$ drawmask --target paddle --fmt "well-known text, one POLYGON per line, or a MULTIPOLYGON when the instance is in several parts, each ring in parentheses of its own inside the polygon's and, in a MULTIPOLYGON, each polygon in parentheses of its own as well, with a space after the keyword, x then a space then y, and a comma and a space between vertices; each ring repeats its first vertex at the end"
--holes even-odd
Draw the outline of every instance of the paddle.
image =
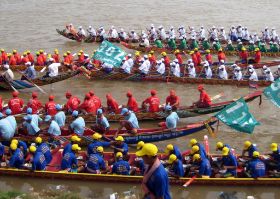
POLYGON ((185 183, 184 183, 183 187, 187 187, 198 177, 196 175, 191 178, 185 183))
POLYGON ((218 99, 224 96, 224 93, 222 92, 218 94, 212 97, 211 96, 211 101, 217 100, 218 99))
POLYGON ((28 79, 28 77, 24 74, 18 70, 16 71, 18 72, 23 76, 25 77, 27 81, 29 81, 32 85, 33 83, 33 87, 34 86, 41 92, 45 94, 47 94, 44 90, 32 81, 33 80, 28 79))
POLYGON ((9 81, 5 78, 6 77, 2 75, 3 78, 15 92, 19 92, 9 81))

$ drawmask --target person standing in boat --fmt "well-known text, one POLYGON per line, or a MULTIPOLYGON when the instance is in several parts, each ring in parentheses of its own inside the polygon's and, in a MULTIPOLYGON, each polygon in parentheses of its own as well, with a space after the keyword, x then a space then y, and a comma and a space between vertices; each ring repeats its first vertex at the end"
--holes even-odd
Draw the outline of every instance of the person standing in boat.
POLYGON ((199 85, 197 88, 200 93, 200 97, 198 101, 194 103, 193 102, 193 106, 200 108, 205 108, 211 106, 212 102, 211 103, 211 99, 210 97, 205 90, 203 85, 199 85))
POLYGON ((177 108, 178 108, 180 104, 180 99, 178 95, 177 97, 175 90, 170 90, 170 95, 166 97, 166 105, 170 105, 172 108, 172 110, 177 110, 177 108))
POLYGON ((156 90, 152 90, 150 91, 151 95, 151 96, 146 99, 142 102, 142 108, 147 109, 148 109, 148 112, 153 112, 151 113, 158 112, 160 111, 159 107, 160 103, 160 99, 155 95, 157 94, 156 90))
POLYGON ((27 68, 24 72, 23 74, 25 75, 20 79, 24 79, 23 80, 27 78, 32 80, 36 78, 37 76, 33 63, 32 65, 31 62, 28 62, 25 64, 27 68))
POLYGON ((163 199, 171 199, 171 197, 169 191, 169 182, 168 175, 165 169, 158 158, 157 153, 158 153, 158 149, 155 145, 150 143, 146 143, 140 150, 136 152, 136 156, 142 157, 144 162, 148 167, 145 171, 142 183, 142 187, 144 194, 145 194, 143 198, 146 199, 152 198, 163 199))
POLYGON ((138 120, 134 112, 131 111, 126 108, 122 108, 121 115, 124 116, 124 120, 120 120, 120 126, 115 134, 115 137, 117 137, 118 133, 124 128, 126 129, 128 133, 131 133, 135 135, 137 134, 137 129, 139 129, 140 128, 138 122, 138 120))
POLYGON ((166 121, 164 122, 159 123, 159 126, 165 128, 167 128, 171 130, 175 130, 177 128, 177 124, 179 120, 179 115, 178 117, 177 113, 172 111, 172 107, 169 105, 168 104, 165 108, 166 113, 167 111, 168 116, 166 117, 166 121))
POLYGON ((96 120, 96 124, 91 127, 91 129, 102 134, 104 134, 108 132, 110 128, 110 125, 106 117, 104 116, 103 111, 102 109, 98 109, 97 111, 96 120))
POLYGON ((77 111, 73 111, 72 114, 73 119, 74 117, 74 121, 70 124, 69 129, 76 134, 80 136, 83 135, 85 128, 85 123, 84 119, 80 116, 79 117, 79 112, 77 111))
POLYGON ((24 105, 24 101, 20 98, 18 97, 19 93, 17 91, 13 91, 15 92, 12 92, 12 96, 13 98, 9 100, 8 105, 9 109, 11 109, 13 115, 22 113, 22 110, 24 105))
POLYGON ((14 74, 12 70, 10 69, 9 65, 5 64, 3 68, 4 68, 4 72, 1 74, 5 81, 12 82, 14 79, 14 74))

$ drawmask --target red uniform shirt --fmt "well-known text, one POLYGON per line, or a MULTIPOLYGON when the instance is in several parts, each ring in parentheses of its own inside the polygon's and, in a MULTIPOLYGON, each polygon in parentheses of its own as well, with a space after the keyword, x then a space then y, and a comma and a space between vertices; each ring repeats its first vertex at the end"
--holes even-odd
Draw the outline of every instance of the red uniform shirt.
POLYGON ((15 57, 12 55, 11 56, 9 61, 9 65, 13 66, 17 64, 16 61, 15 57))
POLYGON ((97 109, 101 108, 101 102, 100 98, 94 95, 95 96, 91 96, 91 98, 95 104, 95 105, 97 109))
POLYGON ((84 56, 81 55, 79 56, 77 61, 81 64, 84 62, 84 56))
POLYGON ((183 64, 183 60, 181 54, 177 53, 176 55, 176 59, 178 59, 178 62, 181 66, 183 64))
POLYGON ((212 55, 209 53, 210 54, 206 54, 205 57, 209 64, 212 65, 213 61, 212 55))
POLYGON ((24 102, 21 98, 15 97, 11 99, 10 99, 8 103, 8 107, 11 109, 13 116, 14 114, 18 114, 22 113, 22 109, 24 104, 24 102))
POLYGON ((64 64, 66 65, 70 65, 71 63, 71 62, 68 56, 64 57, 64 64))
POLYGON ((69 55, 66 56, 69 58, 70 63, 74 62, 73 61, 73 57, 70 53, 69 55))
POLYGON ((259 63, 261 60, 261 52, 259 51, 258 50, 255 54, 255 60, 254 58, 255 63, 259 63))
POLYGON ((140 62, 142 58, 141 56, 136 56, 135 59, 135 61, 134 61, 136 65, 138 65, 139 67, 140 63, 140 62))
POLYGON ((175 95, 176 96, 171 95, 173 96, 170 95, 168 96, 167 96, 166 100, 166 104, 170 104, 171 106, 177 103, 179 104, 175 106, 178 107, 179 106, 180 98, 179 97, 175 95))
POLYGON ((19 65, 20 65, 22 60, 20 54, 19 53, 15 53, 14 56, 16 60, 18 66, 19 65))
POLYGON ((191 57, 195 67, 196 66, 198 65, 198 60, 196 54, 192 54, 191 57))
POLYGON ((28 54, 27 55, 27 56, 30 62, 33 63, 34 63, 34 58, 32 54, 30 53, 28 54))
POLYGON ((159 112, 160 99, 156 96, 152 96, 148 98, 144 101, 144 103, 149 104, 149 112, 159 112))
POLYGON ((88 113, 96 114, 96 109, 97 111, 94 101, 91 99, 85 99, 83 103, 81 104, 80 108, 83 109, 88 113))
POLYGON ((50 101, 45 104, 45 109, 46 113, 52 116, 54 116, 57 112, 56 107, 55 109, 56 103, 54 101, 50 101))
POLYGON ((60 61, 59 54, 53 54, 52 57, 53 58, 55 63, 59 63, 60 61))
POLYGON ((246 51, 241 51, 239 54, 240 58, 243 60, 247 60, 248 58, 248 52, 246 51))
POLYGON ((197 51, 196 53, 195 51, 196 58, 197 56, 198 65, 200 65, 202 60, 201 55, 199 51, 197 51))
POLYGON ((36 98, 31 98, 28 102, 27 106, 28 108, 32 108, 32 114, 37 114, 39 109, 43 108, 43 106, 41 102, 41 101, 36 98))
POLYGON ((218 52, 218 58, 219 62, 222 60, 226 61, 226 57, 224 53, 222 52, 218 52))
POLYGON ((211 105, 211 99, 207 93, 203 90, 200 94, 200 103, 204 105, 209 106, 211 105))
POLYGON ((21 63, 24 64, 28 62, 29 62, 29 60, 27 56, 22 58, 21 63))
POLYGON ((118 109, 119 106, 115 99, 111 98, 112 99, 107 99, 107 106, 109 111, 112 112, 117 113, 115 114, 119 113, 119 107, 118 109))
POLYGON ((134 112, 138 112, 139 111, 138 104, 135 98, 133 97, 129 97, 128 100, 127 105, 128 109, 133 111, 134 112))
POLYGON ((151 65, 155 65, 156 63, 156 59, 155 55, 151 55, 153 56, 149 57, 149 62, 150 60, 151 65))
POLYGON ((8 61, 8 57, 6 53, 7 52, 3 52, 1 53, 2 63, 3 63, 8 61))
POLYGON ((37 59, 37 65, 42 66, 46 65, 45 64, 43 59, 42 56, 38 56, 37 59))
POLYGON ((97 67, 98 67, 102 64, 101 63, 99 60, 95 59, 93 61, 93 65, 97 67))
POLYGON ((163 61, 166 67, 169 67, 170 65, 170 61, 169 57, 165 56, 164 59, 164 61, 163 61))
POLYGON ((65 107, 67 111, 69 110, 73 111, 78 109, 79 108, 80 100, 79 98, 75 96, 71 96, 68 100, 65 106, 65 107))
POLYGON ((46 63, 47 57, 45 54, 41 53, 40 54, 39 56, 42 57, 43 62, 46 63))

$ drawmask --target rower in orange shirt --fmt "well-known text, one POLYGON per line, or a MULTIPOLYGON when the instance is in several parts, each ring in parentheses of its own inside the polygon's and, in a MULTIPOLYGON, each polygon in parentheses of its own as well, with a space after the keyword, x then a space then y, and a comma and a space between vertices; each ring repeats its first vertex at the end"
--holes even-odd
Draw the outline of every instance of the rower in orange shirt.
POLYGON ((17 50, 13 50, 13 54, 16 60, 17 65, 20 65, 21 63, 21 57, 19 53, 18 54, 17 50))
POLYGON ((91 98, 94 102, 97 109, 101 108, 102 107, 102 103, 100 98, 97 96, 95 94, 93 90, 90 90, 89 93, 91 98))
POLYGON ((107 109, 108 113, 113 113, 118 114, 120 113, 119 106, 117 102, 111 95, 112 94, 108 94, 106 95, 107 101, 107 109))
POLYGON ((177 51, 176 49, 174 53, 176 58, 177 59, 180 66, 183 64, 183 60, 181 55, 180 50, 177 49, 177 51))
POLYGON ((84 102, 80 105, 79 109, 82 109, 82 112, 90 113, 96 115, 97 108, 96 107, 94 102, 91 98, 90 94, 88 92, 85 96, 84 102))
POLYGON ((40 50, 39 52, 41 57, 42 57, 42 59, 45 65, 47 58, 48 57, 44 54, 44 50, 40 50))
POLYGON ((198 66, 198 60, 196 54, 195 55, 194 51, 190 51, 190 53, 189 53, 191 56, 192 61, 195 67, 198 66))
POLYGON ((145 108, 148 106, 148 111, 151 112, 159 112, 160 99, 155 95, 157 94, 156 90, 151 90, 151 96, 146 99, 142 102, 142 107, 145 108))
POLYGON ((69 59, 71 65, 73 62, 73 56, 70 51, 67 51, 67 56, 69 59))
POLYGON ((54 101, 54 96, 52 95, 49 96, 49 101, 45 104, 45 108, 46 114, 53 116, 57 113, 56 107, 56 103, 54 101))
POLYGON ((220 48, 218 52, 218 60, 220 63, 222 59, 225 63, 226 60, 226 57, 223 51, 222 52, 222 48, 220 48))
POLYGON ((3 64, 8 63, 8 58, 7 54, 4 49, 1 49, 1 56, 2 62, 0 64, 3 64))
POLYGON ((27 53, 25 52, 24 51, 23 56, 21 60, 21 64, 27 64, 25 63, 29 62, 29 60, 27 56, 27 53))
POLYGON ((245 47, 242 47, 241 52, 239 54, 240 60, 241 58, 241 63, 243 64, 247 64, 248 58, 248 53, 245 47))
POLYGON ((178 109, 180 103, 180 99, 179 96, 177 96, 175 91, 174 90, 170 90, 170 94, 171 95, 167 96, 166 101, 166 105, 170 105, 172 108, 172 110, 177 110, 177 107, 178 109))
POLYGON ((55 48, 54 53, 52 56, 53 60, 54 58, 54 63, 60 63, 60 59, 58 49, 56 49, 55 48))
POLYGON ((85 60, 85 55, 82 49, 81 51, 80 49, 79 53, 81 54, 81 58, 85 60))
POLYGON ((210 96, 208 95, 204 89, 204 86, 203 85, 199 85, 198 88, 199 93, 200 91, 200 98, 197 102, 193 103, 193 107, 194 106, 201 108, 205 108, 211 106, 212 103, 211 100, 210 96))
POLYGON ((14 66, 18 64, 16 64, 16 60, 14 56, 14 55, 9 53, 8 56, 9 60, 9 64, 10 66, 14 66))
POLYGON ((38 114, 38 111, 43 108, 43 106, 41 102, 38 98, 38 94, 36 92, 32 92, 32 97, 33 98, 29 99, 27 106, 27 108, 32 108, 32 114, 38 114))
POLYGON ((136 66, 140 66, 140 62, 142 58, 139 51, 136 51, 135 54, 135 58, 134 62, 136 66))
POLYGON ((195 48, 194 51, 195 56, 196 54, 197 60, 197 64, 200 65, 202 60, 200 52, 199 53, 198 48, 195 48))
POLYGON ((63 63, 65 66, 70 66, 71 64, 71 62, 69 58, 65 52, 63 55, 64 58, 63 63))
POLYGON ((166 52, 162 52, 161 54, 163 59, 163 61, 165 65, 166 68, 170 68, 170 58, 168 57, 166 52))
POLYGON ((43 60, 43 57, 39 55, 41 54, 38 52, 36 53, 37 59, 37 65, 40 66, 44 66, 45 64, 43 60))
POLYGON ((78 97, 74 96, 72 96, 72 95, 68 90, 65 94, 66 98, 67 98, 67 102, 64 106, 64 108, 67 112, 71 113, 76 110, 78 110, 80 103, 80 99, 78 97))
POLYGON ((156 64, 156 60, 157 62, 156 57, 153 50, 151 51, 150 51, 148 55, 149 59, 150 62, 152 66, 155 66, 156 64))
POLYGON ((134 112, 138 112, 139 111, 138 104, 136 100, 133 96, 131 92, 129 90, 126 95, 128 99, 127 106, 128 109, 134 112))
POLYGON ((259 48, 256 48, 255 51, 254 63, 259 63, 261 60, 261 52, 259 48))
POLYGON ((34 58, 30 51, 30 50, 25 51, 27 52, 27 56, 30 62, 33 63, 34 63, 34 58))
POLYGON ((81 66, 84 62, 84 57, 79 51, 78 55, 78 59, 77 61, 81 66))
POLYGON ((208 60, 209 65, 211 66, 213 63, 213 59, 209 49, 208 49, 204 52, 206 52, 205 58, 207 62, 208 60))

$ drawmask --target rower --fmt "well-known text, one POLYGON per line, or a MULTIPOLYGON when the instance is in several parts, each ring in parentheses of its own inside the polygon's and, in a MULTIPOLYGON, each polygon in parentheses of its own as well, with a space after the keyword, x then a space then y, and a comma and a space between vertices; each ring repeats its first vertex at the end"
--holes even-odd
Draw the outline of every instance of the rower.
POLYGON ((136 155, 143 158, 145 164, 148 165, 148 169, 145 171, 142 183, 143 190, 146 198, 150 197, 159 198, 170 199, 171 197, 169 191, 169 182, 167 173, 165 169, 158 158, 157 153, 158 153, 158 149, 154 144, 146 143, 141 149, 136 152, 136 155))
POLYGON ((202 46, 204 50, 208 50, 212 47, 211 46, 209 42, 205 37, 203 41, 202 39, 202 46))
POLYGON ((165 65, 162 60, 157 60, 157 65, 155 66, 156 68, 157 73, 161 74, 159 75, 164 75, 165 73, 165 65))
POLYGON ((44 142, 42 142, 42 138, 40 137, 36 137, 35 141, 37 149, 37 150, 35 151, 40 152, 45 156, 46 162, 48 165, 51 162, 52 158, 52 154, 50 150, 50 148, 48 144, 44 142))
POLYGON ((221 26, 220 30, 220 34, 219 37, 220 37, 222 41, 226 41, 227 40, 227 36, 225 31, 223 26, 222 28, 221 26))
POLYGON ((28 53, 24 52, 22 57, 21 58, 20 62, 18 63, 20 64, 24 64, 25 65, 28 61, 29 63, 29 60, 27 56, 27 54, 28 53))
POLYGON ((71 64, 72 64, 70 59, 67 55, 67 53, 64 53, 63 56, 64 60, 63 58, 63 65, 68 67, 70 69, 71 64))
POLYGON ((191 148, 196 150, 193 151, 195 152, 199 151, 200 152, 200 156, 203 158, 207 158, 207 154, 203 145, 199 143, 198 142, 196 139, 191 139, 189 142, 189 146, 193 147, 191 148), (194 146, 198 146, 198 151, 197 149, 196 151, 197 148, 194 146), (193 148, 194 147, 196 148, 193 148))
POLYGON ((54 63, 60 63, 60 59, 58 49, 56 49, 55 48, 54 53, 52 56, 53 60, 54 58, 54 63))
POLYGON ((28 62, 24 64, 26 65, 25 66, 28 68, 24 71, 22 78, 21 79, 23 80, 27 78, 27 79, 31 79, 32 80, 36 78, 37 77, 35 69, 33 64, 30 63, 32 62, 28 62))
POLYGON ((106 94, 107 102, 107 110, 108 114, 119 114, 120 110, 119 111, 119 106, 117 102, 112 96, 111 94, 106 94))
POLYGON ((242 74, 241 69, 238 65, 237 68, 236 66, 233 73, 234 73, 233 79, 235 80, 238 80, 239 81, 243 79, 243 75, 242 74))
POLYGON ((253 154, 252 160, 249 161, 247 165, 245 175, 246 173, 247 177, 254 178, 264 177, 266 174, 266 168, 265 163, 261 160, 260 159, 260 153, 258 151, 254 151, 253 154))
POLYGON ((166 155, 171 156, 169 155, 174 154, 177 158, 177 159, 181 160, 183 159, 180 151, 178 146, 170 144, 169 143, 166 147, 165 151, 166 155))
POLYGON ((195 78, 196 76, 196 71, 195 66, 193 62, 192 62, 188 64, 188 69, 187 67, 188 71, 188 74, 190 78, 195 78))
POLYGON ((145 34, 144 36, 143 34, 141 43, 139 43, 139 47, 149 47, 150 45, 150 43, 148 38, 145 34))
POLYGON ((74 144, 76 144, 80 143, 81 139, 81 137, 80 139, 77 135, 73 135, 72 137, 71 135, 70 141, 71 142, 67 144, 64 148, 62 155, 67 154, 65 153, 71 152, 71 149, 74 144))
POLYGON ((198 48, 194 48, 194 54, 196 55, 198 63, 198 65, 200 65, 202 60, 200 52, 199 53, 198 48))
POLYGON ((230 30, 230 40, 236 42, 238 38, 237 36, 237 32, 235 27, 233 25, 230 30))
POLYGON ((211 100, 211 99, 205 90, 203 85, 199 85, 197 88, 200 93, 200 98, 197 102, 193 103, 193 106, 200 107, 198 108, 203 108, 210 107, 212 103, 211 100))
POLYGON ((265 80, 268 81, 274 82, 274 77, 270 69, 271 68, 267 68, 267 70, 265 72, 265 80))
POLYGON ((87 161, 85 169, 88 173, 99 174, 106 173, 107 168, 106 167, 106 162, 104 160, 103 154, 104 150, 102 146, 98 146, 96 149, 96 152, 89 155, 88 161, 87 161))
POLYGON ((102 134, 104 134, 108 132, 110 128, 110 125, 106 117, 104 116, 103 111, 102 109, 98 109, 97 112, 96 120, 96 124, 91 127, 92 129, 93 130, 102 134))
POLYGON ((136 66, 140 66, 141 63, 140 63, 142 59, 142 58, 139 51, 136 51, 135 54, 135 58, 134 62, 136 66))
POLYGON ((147 110, 148 108, 148 112, 159 112, 160 99, 155 95, 157 94, 156 90, 152 90, 150 91, 151 95, 151 96, 145 99, 142 103, 142 107, 147 110))
POLYGON ((208 159, 205 158, 201 158, 200 154, 194 154, 193 157, 193 161, 195 165, 195 167, 191 167, 190 171, 195 172, 195 175, 198 177, 211 177, 212 172, 211 169, 211 165, 208 159))
POLYGON ((102 107, 102 104, 100 98, 96 95, 95 94, 93 90, 90 90, 89 93, 91 98, 95 104, 95 107, 98 109, 102 107))
POLYGON ((28 50, 26 51, 29 62, 32 62, 30 63, 34 64, 34 58, 30 51, 31 50, 28 50))
POLYGON ((190 51, 189 55, 191 56, 192 62, 195 68, 198 64, 198 60, 196 54, 195 55, 194 51, 190 51))
POLYGON ((126 108, 122 108, 121 115, 124 116, 124 120, 120 120, 120 126, 115 134, 115 136, 116 138, 118 134, 124 127, 128 133, 131 133, 135 135, 137 134, 137 129, 139 129, 140 128, 138 122, 138 120, 134 112, 130 111, 126 108))
POLYGON ((115 139, 115 142, 112 143, 111 148, 114 149, 114 154, 118 153, 116 152, 120 152, 124 155, 125 159, 129 159, 128 152, 128 146, 125 142, 124 138, 123 137, 119 135, 119 137, 118 135, 115 139))
POLYGON ((95 27, 89 26, 87 30, 87 32, 88 32, 90 36, 95 38, 97 34, 95 29, 93 28, 95 27))
POLYGON ((252 68, 250 68, 249 71, 249 76, 250 74, 249 79, 251 81, 258 81, 258 77, 256 71, 252 68))
POLYGON ((168 48, 174 50, 177 48, 175 39, 168 39, 168 43, 166 44, 168 44, 168 48))
POLYGON ((36 52, 37 59, 36 64, 36 65, 40 66, 44 66, 45 64, 45 63, 42 56, 41 57, 39 52, 36 52))
POLYGON ((166 97, 166 104, 171 106, 172 108, 172 110, 177 110, 177 108, 178 108, 180 104, 180 99, 178 95, 177 97, 175 90, 170 90, 170 92, 169 96, 166 97))
POLYGON ((166 34, 166 32, 162 25, 160 25, 158 29, 159 31, 159 39, 163 41, 165 41, 167 37, 166 34))
POLYGON ((9 160, 10 161, 6 160, 6 164, 7 163, 9 167, 13 168, 22 169, 23 166, 25 161, 23 152, 22 150, 18 148, 17 144, 13 143, 10 144, 10 149, 9 151, 11 156, 9 160))
POLYGON ((172 111, 172 107, 169 105, 168 104, 165 108, 165 110, 168 115, 165 122, 160 122, 159 125, 160 127, 167 128, 173 131, 176 130, 178 121, 179 121, 179 117, 177 113, 172 111))
POLYGON ((22 149, 22 151, 24 155, 24 157, 26 157, 28 150, 27 144, 23 141, 15 139, 14 138, 11 142, 12 145, 13 143, 17 145, 17 149, 18 147, 21 151, 22 149))
POLYGON ((168 161, 167 162, 170 166, 170 168, 168 172, 169 175, 176 178, 179 178, 184 176, 184 170, 183 165, 181 160, 177 158, 177 156, 173 154, 172 153, 169 157, 168 161))
MULTIPOLYGON (((142 175, 144 175, 146 169, 145 166, 144 162, 142 157, 139 157, 135 158, 135 163, 137 168, 139 168, 141 176, 142 175)), ((143 141, 139 141, 137 144, 136 148, 137 150, 141 150, 145 143, 143 141)))
POLYGON ((52 119, 52 116, 48 115, 46 115, 44 120, 48 126, 48 130, 47 131, 49 135, 54 136, 59 136, 61 135, 61 131, 60 127, 55 119, 52 119))
POLYGON ((117 31, 114 26, 111 26, 111 28, 108 35, 108 38, 112 39, 116 39, 119 38, 119 35, 117 31))
POLYGON ((59 72, 59 69, 58 69, 61 65, 61 63, 54 63, 54 59, 52 58, 50 58, 49 61, 50 61, 50 65, 48 67, 48 71, 44 77, 53 77, 58 76, 59 72))
POLYGON ((4 139, 5 140, 9 140, 14 136, 15 132, 10 123, 6 118, 2 118, 5 116, 0 112, 0 137, 4 139))
POLYGON ((39 151, 35 146, 31 145, 29 148, 30 155, 31 153, 33 156, 31 161, 32 165, 31 170, 34 171, 42 171, 46 170, 46 167, 48 163, 47 162, 45 156, 42 151, 39 151))
POLYGON ((163 59, 163 62, 166 68, 166 69, 170 67, 170 58, 168 57, 166 52, 162 52, 161 54, 163 59))
POLYGON ((71 172, 76 171, 76 168, 78 168, 78 161, 76 155, 78 154, 81 149, 78 144, 73 144, 71 148, 71 151, 64 154, 63 157, 63 158, 61 162, 61 169, 66 171, 71 172))
POLYGON ((12 96, 13 98, 9 100, 8 105, 9 109, 11 109, 13 115, 22 113, 22 110, 24 105, 24 101, 20 98, 18 97, 19 93, 17 91, 13 91, 15 92, 12 92, 12 96))
POLYGON ((126 41, 127 43, 128 39, 128 36, 126 32, 125 32, 123 28, 120 29, 119 37, 121 41, 126 41))
POLYGON ((131 73, 131 68, 132 70, 133 65, 130 65, 128 60, 126 60, 125 56, 123 59, 122 66, 120 67, 123 71, 124 73, 129 74, 131 73))
POLYGON ((277 69, 274 73, 274 74, 278 79, 280 76, 280 64, 277 68, 277 69))
POLYGON ((244 156, 247 151, 248 153, 248 157, 251 158, 253 157, 253 152, 256 151, 257 151, 256 145, 255 147, 250 141, 245 141, 244 143, 244 147, 242 153, 241 157, 242 156, 244 156))
POLYGON ((41 130, 37 124, 33 121, 32 122, 32 118, 33 120, 32 115, 26 115, 28 116, 24 117, 23 127, 25 128, 29 136, 30 135, 34 135, 39 134, 39 133, 41 130))
POLYGON ((57 112, 54 116, 53 121, 55 121, 61 129, 63 127, 65 126, 65 122, 66 118, 64 111, 62 111, 62 106, 60 104, 56 104, 56 106, 55 107, 57 112))
POLYGON ((11 109, 7 108, 9 109, 6 109, 5 114, 6 112, 6 118, 4 119, 8 120, 11 126, 15 133, 17 129, 17 122, 15 118, 12 114, 12 113, 11 109))
MULTIPOLYGON (((228 79, 228 75, 224 64, 223 64, 219 66, 218 69, 218 78, 220 79, 227 80, 228 79)), ((223 61, 222 59, 221 61, 223 61)))
POLYGON ((128 162, 124 160, 123 159, 123 154, 121 152, 117 152, 115 156, 116 160, 116 161, 113 165, 112 170, 112 174, 123 175, 129 175, 130 173, 130 166, 128 162))
POLYGON ((32 97, 28 102, 27 104, 27 108, 31 108, 32 110, 32 114, 36 114, 41 111, 41 110, 43 107, 42 103, 41 102, 38 98, 38 93, 36 92, 32 92, 31 98, 32 97))
POLYGON ((151 27, 149 31, 149 37, 151 38, 148 38, 152 41, 155 41, 158 37, 158 35, 156 29, 152 23, 151 26, 151 27))
POLYGON ((138 104, 136 100, 133 96, 131 91, 128 91, 126 95, 128 99, 127 106, 127 108, 135 113, 139 111, 138 104))
POLYGON ((39 50, 40 57, 41 57, 45 66, 46 63, 46 58, 47 60, 46 53, 44 53, 44 50, 40 49, 42 50, 39 50))
POLYGON ((204 61, 204 65, 203 65, 205 73, 205 78, 207 79, 211 79, 213 74, 212 71, 211 67, 209 65, 208 61, 204 61))
POLYGON ((204 153, 204 151, 203 153, 204 148, 200 148, 200 146, 196 145, 195 145, 191 147, 190 157, 191 155, 192 159, 195 154, 199 154, 201 158, 202 157, 203 159, 207 159, 207 157, 204 153))
POLYGON ((91 114, 95 115, 96 113, 97 107, 96 109, 94 101, 91 98, 90 94, 88 92, 85 96, 84 101, 79 107, 79 109, 80 109, 82 113, 87 114, 91 114))
POLYGON ((64 110, 65 108, 66 112, 71 113, 75 110, 79 110, 78 109, 80 103, 80 99, 78 97, 74 96, 72 96, 72 95, 68 90, 65 94, 67 101, 65 105, 64 106, 64 110))
POLYGON ((144 55, 142 62, 142 63, 139 68, 140 71, 143 76, 144 74, 144 76, 148 74, 151 66, 151 64, 149 60, 147 55, 144 55))
POLYGON ((180 50, 178 50, 178 49, 174 51, 175 56, 178 61, 179 65, 181 66, 183 64, 183 60, 181 55, 180 50))
POLYGON ((52 95, 49 96, 49 100, 45 105, 45 110, 46 114, 53 116, 57 113, 56 108, 55 109, 56 103, 54 101, 54 96, 52 95))
POLYGON ((247 51, 245 47, 242 47, 241 50, 242 50, 239 54, 241 61, 242 64, 247 64, 248 59, 248 55, 249 56, 247 51))
POLYGON ((218 52, 218 60, 221 64, 223 59, 224 63, 226 60, 226 56, 223 51, 221 47, 218 52))
POLYGON ((178 62, 178 59, 176 59, 169 65, 173 66, 171 68, 171 70, 174 76, 179 77, 181 76, 181 71, 180 66, 178 62))
POLYGON ((262 68, 262 75, 266 76, 264 75, 266 75, 266 71, 268 68, 265 64, 262 68))
POLYGON ((261 59, 261 52, 259 48, 255 48, 255 54, 254 58, 253 63, 260 63, 261 59))
POLYGON ((13 54, 16 60, 17 65, 20 65, 21 63, 21 57, 19 53, 18 54, 17 50, 13 50, 13 54))
POLYGON ((14 74, 10 68, 9 65, 6 64, 2 67, 4 68, 4 72, 0 75, 4 78, 5 81, 12 82, 14 79, 14 74))
POLYGON ((87 150, 87 155, 89 156, 94 153, 95 153, 99 152, 97 150, 98 147, 109 147, 111 144, 111 142, 109 142, 101 141, 102 135, 98 133, 94 133, 92 136, 93 140, 92 143, 89 144, 87 150))
MULTIPOLYGON (((10 52, 9 54, 7 54, 9 60, 8 64, 11 66, 13 66, 17 65, 16 62, 16 58, 15 60, 14 54, 13 56, 10 52)), ((0 58, 0 64, 2 64, 1 59, 1 55, 0 58)))
POLYGON ((101 26, 98 30, 97 35, 100 39, 100 41, 102 41, 106 39, 107 37, 105 29, 101 26))
MULTIPOLYGON (((276 170, 278 173, 280 170, 280 151, 277 143, 271 143, 270 148, 272 152, 272 153, 268 155, 270 155, 270 159, 267 162, 268 171, 269 170, 276 170)), ((276 172, 271 172, 274 173, 276 172)))
POLYGON ((79 117, 79 112, 77 111, 73 111, 72 114, 73 119, 74 117, 74 121, 70 124, 69 129, 73 131, 76 134, 81 136, 82 135, 83 135, 85 128, 85 123, 84 119, 80 116, 79 117))
POLYGON ((86 37, 86 35, 85 30, 81 27, 83 26, 79 26, 78 30, 77 35, 82 38, 86 37))
POLYGON ((156 64, 156 57, 153 50, 149 52, 148 56, 151 66, 155 66, 156 64))
POLYGON ((8 63, 8 58, 7 54, 4 49, 1 49, 1 54, 0 58, 1 56, 0 60, 2 60, 0 63, 0 65, 4 65, 8 63))
POLYGON ((131 30, 131 32, 129 36, 132 42, 138 42, 139 41, 139 37, 135 31, 136 30, 131 30))
POLYGON ((230 149, 232 148, 227 144, 223 144, 223 143, 219 141, 219 142, 216 143, 216 151, 222 151, 224 147, 226 147, 230 149))
POLYGON ((205 58, 209 64, 210 65, 214 64, 213 63, 213 59, 209 49, 208 49, 204 52, 206 52, 205 58))
POLYGON ((222 150, 222 156, 223 156, 221 160, 222 164, 221 167, 225 169, 226 170, 225 172, 220 174, 216 174, 215 178, 216 177, 218 178, 221 177, 226 177, 224 178, 231 177, 235 177, 237 176, 237 172, 236 170, 238 166, 238 163, 236 157, 231 153, 229 148, 228 147, 224 147, 222 150))
POLYGON ((233 45, 231 40, 228 40, 228 42, 226 48, 227 51, 234 51, 235 49, 235 47, 233 45))

